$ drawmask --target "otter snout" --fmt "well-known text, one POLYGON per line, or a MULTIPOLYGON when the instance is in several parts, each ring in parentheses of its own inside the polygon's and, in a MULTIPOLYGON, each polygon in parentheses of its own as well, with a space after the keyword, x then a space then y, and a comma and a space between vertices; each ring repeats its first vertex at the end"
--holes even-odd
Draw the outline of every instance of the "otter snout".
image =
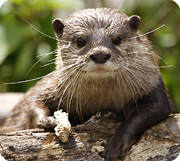
POLYGON ((100 52, 92 54, 89 56, 92 61, 98 64, 104 64, 105 63, 110 59, 111 55, 110 54, 102 53, 104 52, 100 52))

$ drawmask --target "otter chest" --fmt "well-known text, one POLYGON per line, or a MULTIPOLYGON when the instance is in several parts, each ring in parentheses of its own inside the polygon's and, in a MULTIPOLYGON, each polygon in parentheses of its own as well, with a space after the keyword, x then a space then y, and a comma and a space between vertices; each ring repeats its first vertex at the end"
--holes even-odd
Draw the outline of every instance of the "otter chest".
POLYGON ((89 83, 77 86, 76 91, 74 94, 73 98, 73 102, 71 106, 71 112, 74 108, 76 111, 76 112, 80 110, 82 113, 89 114, 94 114, 101 111, 106 110, 114 110, 118 112, 131 100, 131 95, 128 90, 124 88, 119 86, 117 83, 113 83, 109 84, 110 82, 108 83, 99 83, 97 84, 89 83))

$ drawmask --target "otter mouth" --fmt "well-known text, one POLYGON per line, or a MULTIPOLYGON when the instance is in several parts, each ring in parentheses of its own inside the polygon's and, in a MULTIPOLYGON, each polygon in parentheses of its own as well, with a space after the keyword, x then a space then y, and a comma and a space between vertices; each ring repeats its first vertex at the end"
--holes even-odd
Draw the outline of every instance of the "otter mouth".
POLYGON ((92 70, 91 71, 91 72, 96 73, 97 73, 101 74, 110 72, 110 71, 102 67, 98 67, 92 70))
POLYGON ((105 65, 93 65, 88 68, 86 68, 85 73, 86 73, 88 77, 100 78, 113 77, 114 73, 114 71, 112 70, 113 69, 105 65))
POLYGON ((113 71, 111 70, 110 69, 107 65, 103 64, 102 65, 100 64, 95 64, 97 65, 93 65, 89 70, 89 72, 94 73, 108 73, 113 71))

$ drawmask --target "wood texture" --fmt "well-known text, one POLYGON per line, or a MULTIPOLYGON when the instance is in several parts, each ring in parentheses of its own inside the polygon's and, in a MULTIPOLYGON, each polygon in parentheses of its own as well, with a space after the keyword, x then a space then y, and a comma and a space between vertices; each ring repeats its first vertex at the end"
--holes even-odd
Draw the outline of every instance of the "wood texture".
MULTIPOLYGON (((55 136, 54 132, 50 132, 39 129, 35 129, 15 132, 4 134, 0 134, 0 152, 3 157, 7 160, 16 160, 21 161, 19 160, 27 161, 25 160, 48 161, 52 160, 54 161, 58 160, 62 161, 66 160, 81 161, 103 161, 104 159, 100 156, 104 150, 104 147, 108 140, 114 133, 116 129, 120 122, 117 116, 114 113, 108 112, 107 113, 99 114, 93 117, 85 123, 76 127, 73 127, 73 131, 67 143, 63 143, 55 136)), ((171 116, 165 121, 160 124, 155 126, 148 130, 144 133, 139 141, 129 150, 127 155, 124 161, 136 161, 134 160, 143 161, 155 161, 166 160, 171 161, 178 157, 178 155, 180 152, 180 114, 176 114, 171 116)))

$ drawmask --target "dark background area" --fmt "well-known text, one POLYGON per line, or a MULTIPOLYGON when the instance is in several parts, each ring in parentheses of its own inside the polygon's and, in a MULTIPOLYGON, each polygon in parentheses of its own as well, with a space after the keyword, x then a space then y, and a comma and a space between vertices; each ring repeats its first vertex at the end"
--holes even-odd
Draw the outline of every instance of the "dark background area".
POLYGON ((174 104, 176 112, 180 112, 180 9, 177 4, 170 0, 112 0, 36 0, 8 0, 0 7, 0 92, 25 92, 29 88, 36 83, 36 81, 32 81, 25 83, 16 83, 13 85, 3 83, 23 81, 41 77, 54 70, 55 66, 52 60, 55 58, 56 40, 47 37, 38 32, 29 24, 24 19, 24 18, 35 27, 42 32, 55 38, 51 22, 55 18, 65 19, 68 15, 76 10, 87 8, 104 7, 118 8, 129 16, 135 14, 141 16, 141 22, 140 29, 142 33, 146 33, 164 24, 166 25, 153 33, 147 35, 151 42, 155 51, 161 58, 157 60, 161 70, 166 86, 174 104))

